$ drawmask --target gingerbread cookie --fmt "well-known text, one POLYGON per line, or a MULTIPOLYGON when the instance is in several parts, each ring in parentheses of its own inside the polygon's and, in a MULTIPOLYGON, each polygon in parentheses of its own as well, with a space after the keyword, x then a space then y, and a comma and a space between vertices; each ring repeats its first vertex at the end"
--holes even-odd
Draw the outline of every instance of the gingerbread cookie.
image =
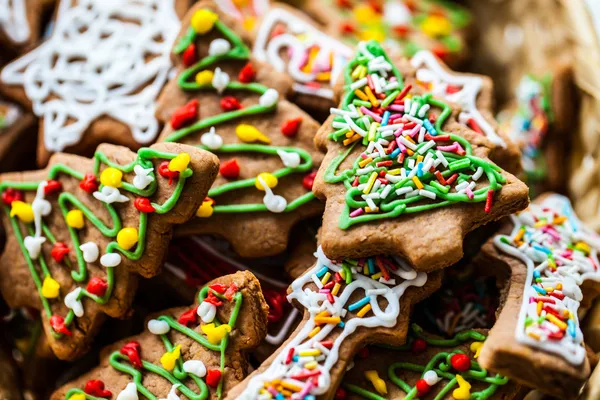
POLYGON ((175 399, 181 395, 189 399, 215 399, 224 397, 231 389, 246 376, 248 367, 246 353, 259 344, 266 334, 267 306, 261 293, 260 284, 250 272, 239 272, 232 275, 227 275, 212 281, 198 293, 197 301, 191 308, 185 307, 166 310, 147 322, 147 331, 117 343, 103 351, 100 366, 56 391, 51 398, 55 400, 112 399, 164 398, 175 399))
POLYGON ((516 399, 520 389, 519 385, 500 375, 489 372, 482 368, 477 361, 480 349, 487 337, 487 330, 464 330, 447 339, 443 339, 426 333, 416 324, 412 324, 407 344, 397 348, 370 346, 354 358, 354 366, 345 374, 341 389, 346 395, 345 399, 454 399, 458 400, 479 399, 516 399))
POLYGON ((348 259, 338 262, 329 261, 319 246, 316 265, 293 283, 288 291, 288 300, 304 308, 304 319, 284 345, 241 384, 229 394, 228 399, 253 399, 265 397, 284 398, 311 396, 331 399, 350 361, 357 350, 369 343, 386 343, 401 346, 405 341, 408 328, 408 316, 413 305, 428 296, 440 286, 441 272, 429 274, 415 271, 400 260, 381 256, 357 260, 348 259))
POLYGON ((436 97, 415 79, 416 73, 407 60, 401 60, 395 65, 378 43, 372 41, 359 43, 357 54, 344 71, 346 85, 339 85, 342 101, 340 106, 331 110, 331 115, 318 132, 315 140, 318 147, 327 153, 315 181, 313 192, 326 202, 321 239, 325 254, 332 258, 361 257, 377 254, 399 254, 419 271, 431 271, 456 263, 463 256, 462 241, 468 232, 484 224, 524 208, 528 205, 527 187, 514 176, 495 165, 487 158, 491 143, 487 138, 458 122, 458 107, 436 97))
POLYGON ((66 152, 89 156, 100 143, 106 142, 123 145, 136 149, 155 140, 161 128, 154 115, 156 98, 167 80, 172 65, 168 54, 181 24, 177 12, 187 8, 187 0, 161 0, 153 2, 140 2, 129 0, 122 2, 107 2, 103 0, 62 0, 58 6, 56 21, 51 35, 42 45, 4 67, 0 74, 0 89, 6 94, 30 108, 41 119, 38 148, 38 162, 44 166, 53 152, 66 152), (72 56, 75 48, 78 57, 72 56))
POLYGON ((287 246, 289 230, 299 221, 322 212, 322 204, 315 200, 311 190, 314 177, 313 169, 318 167, 322 157, 313 147, 313 138, 319 125, 307 114, 283 98, 291 86, 289 78, 250 58, 250 51, 240 38, 241 30, 239 24, 219 11, 213 2, 204 1, 195 5, 184 19, 183 27, 174 49, 174 55, 178 76, 167 85, 159 101, 158 116, 167 123, 159 140, 197 145, 218 155, 221 161, 220 173, 198 213, 197 217, 178 230, 182 234, 211 234, 226 238, 241 257, 265 257, 282 252, 287 246))
POLYGON ((527 75, 523 77, 516 89, 515 99, 500 112, 498 116, 501 131, 509 135, 522 151, 521 163, 524 173, 524 178, 530 187, 532 197, 546 190, 565 191, 567 170, 559 164, 566 158, 569 151, 568 138, 568 126, 572 124, 573 116, 571 105, 574 98, 569 78, 563 75, 570 75, 570 68, 561 68, 541 76, 527 75))
POLYGON ((312 21, 299 11, 291 7, 280 4, 276 4, 262 18, 256 30, 252 53, 254 58, 270 65, 277 71, 287 73, 294 81, 291 95, 291 100, 305 109, 324 115, 330 107, 335 106, 333 88, 344 66, 353 54, 353 50, 336 39, 319 30, 312 21))
POLYGON ((0 43, 5 45, 10 51, 19 52, 24 49, 30 48, 36 43, 39 38, 41 27, 40 28, 43 10, 43 4, 42 0, 4 0, 0 2, 0 43))
POLYGON ((0 99, 0 171, 14 170, 20 166, 24 168, 32 168, 32 164, 23 165, 25 161, 29 161, 26 156, 33 146, 31 145, 35 139, 33 130, 34 126, 34 118, 32 114, 26 112, 16 104, 0 99))
POLYGON ((45 170, 0 175, 0 190, 5 211, 2 217, 7 237, 0 264, 0 289, 10 307, 28 306, 41 310, 45 331, 56 355, 63 359, 72 359, 84 353, 101 324, 104 314, 119 318, 127 316, 137 283, 134 273, 149 277, 158 273, 170 239, 173 225, 183 223, 191 217, 201 202, 196 196, 205 194, 213 181, 218 169, 218 161, 213 154, 191 147, 178 144, 158 144, 134 153, 123 147, 106 144, 99 146, 93 159, 58 153, 45 170))
POLYGON ((312 0, 303 0, 299 6, 310 15, 326 26, 325 31, 331 35, 339 38, 353 46, 360 41, 374 40, 382 43, 391 49, 393 53, 410 57, 422 50, 430 50, 450 65, 457 65, 468 57, 467 39, 471 16, 466 9, 454 3, 443 0, 404 0, 398 1, 328 0, 324 1, 312 0))
POLYGON ((511 233, 498 235, 485 244, 477 261, 486 268, 504 272, 509 278, 503 289, 501 309, 497 321, 482 349, 479 361, 484 368, 502 374, 523 384, 560 398, 575 398, 590 373, 590 365, 579 324, 578 309, 583 299, 589 300, 597 295, 599 277, 597 252, 600 245, 599 237, 584 226, 577 218, 567 198, 553 193, 539 198, 526 210, 514 216, 502 232, 512 229, 511 233))

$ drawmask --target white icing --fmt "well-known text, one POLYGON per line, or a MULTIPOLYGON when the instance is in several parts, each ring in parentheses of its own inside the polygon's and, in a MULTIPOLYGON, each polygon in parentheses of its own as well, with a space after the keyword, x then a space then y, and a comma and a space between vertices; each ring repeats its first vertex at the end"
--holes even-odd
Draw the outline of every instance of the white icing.
POLYGON ((296 92, 307 94, 329 99, 333 99, 333 87, 343 67, 352 56, 354 51, 342 43, 325 34, 292 13, 280 8, 272 8, 264 17, 258 31, 253 50, 254 57, 273 66, 277 71, 288 73, 295 81, 293 87, 296 92), (311 82, 315 82, 317 76, 317 70, 308 73, 301 70, 302 64, 305 60, 307 54, 314 45, 320 49, 315 64, 324 66, 318 72, 332 70, 327 87, 318 87, 306 85, 311 82), (271 33, 276 26, 287 26, 289 31, 271 38, 271 33), (287 49, 290 59, 287 63, 282 59, 281 54, 283 49, 287 49), (334 58, 330 66, 330 57, 334 58))
POLYGON ((425 381, 429 386, 433 386, 438 383, 441 379, 434 370, 430 370, 426 372, 425 372, 423 376, 423 378, 425 381))
POLYGON ((107 267, 114 267, 118 266, 121 262, 121 258, 120 254, 116 253, 108 253, 104 255, 100 258, 100 262, 102 266, 107 267))
POLYGON ((35 233, 33 237, 28 235, 24 240, 24 245, 32 259, 37 259, 41 252, 42 245, 46 240, 46 238, 42 236, 42 218, 49 215, 52 210, 52 206, 45 198, 44 190, 47 184, 47 181, 43 181, 37 186, 36 195, 31 205, 34 218, 35 233))
POLYGON ((6 33, 10 40, 18 44, 25 42, 30 36, 30 30, 25 2, 25 0, 0 0, 0 28, 6 33))
POLYGON ((129 198, 125 196, 120 193, 119 189, 113 187, 107 186, 103 186, 100 191, 97 191, 93 193, 94 198, 98 200, 106 203, 111 204, 115 202, 121 203, 129 201, 129 198))
POLYGON ((201 143, 205 146, 212 150, 216 150, 220 148, 223 144, 223 140, 221 136, 217 134, 214 126, 210 128, 209 132, 205 133, 201 137, 201 143))
POLYGON ((46 239, 45 237, 40 237, 28 236, 24 238, 24 245, 27 250, 29 255, 32 260, 37 260, 41 252, 42 244, 45 243, 46 239))
POLYGON ((393 27, 403 26, 407 26, 411 24, 413 16, 410 10, 404 3, 400 2, 385 2, 383 10, 383 18, 386 23, 393 27))
POLYGON ((133 179, 133 184, 136 189, 140 190, 144 190, 148 185, 154 181, 154 177, 151 175, 154 171, 154 168, 144 168, 140 165, 136 165, 134 168, 135 177, 133 179))
POLYGON ((148 329, 152 334, 157 335, 162 335, 167 333, 170 331, 170 327, 168 323, 164 321, 160 320, 152 319, 147 324, 148 329))
POLYGON ((216 306, 208 302, 204 301, 199 305, 199 306, 197 310, 198 315, 204 323, 211 323, 214 319, 216 315, 216 310, 217 312, 216 306))
POLYGON ((108 116, 127 125, 138 143, 148 143, 155 139, 158 132, 158 124, 154 116, 156 98, 165 82, 171 66, 170 50, 179 30, 180 22, 174 10, 174 0, 121 1, 111 0, 64 0, 60 2, 53 35, 39 47, 8 65, 2 71, 0 77, 4 84, 23 86, 27 96, 33 104, 33 112, 44 121, 44 144, 49 151, 62 151, 65 147, 78 143, 92 122, 100 117, 108 116))
POLYGON ((139 400, 139 398, 137 392, 137 387, 135 383, 131 382, 127 384, 127 385, 118 395, 116 399, 117 400, 139 400))
POLYGON ((160 399, 163 400, 180 400, 180 398, 177 394, 176 392, 178 387, 181 385, 179 384, 173 384, 166 398, 160 399))
POLYGON ((212 41, 209 46, 209 50, 208 52, 209 56, 220 56, 225 54, 231 50, 231 44, 225 39, 221 38, 217 38, 212 41))
POLYGON ((279 94, 276 89, 270 88, 259 98, 259 102, 260 106, 268 108, 273 106, 276 105, 279 95, 279 94))
POLYGON ((298 153, 292 152, 287 152, 283 150, 277 150, 277 153, 280 157, 283 163, 286 167, 295 168, 299 166, 301 161, 300 156, 298 153))
POLYGON ((268 210, 274 213, 280 213, 284 211, 287 206, 287 200, 279 195, 275 195, 270 187, 268 187, 263 179, 259 176, 257 178, 263 187, 265 191, 265 195, 263 198, 263 202, 268 210))
POLYGON ((432 84, 431 90, 434 94, 452 102, 459 104, 463 108, 459 117, 463 123, 471 117, 476 122, 489 140, 495 144, 505 148, 506 144, 493 128, 481 114, 477 107, 476 102, 483 85, 483 81, 481 77, 455 74, 452 74, 444 70, 434 55, 428 51, 420 51, 411 58, 411 64, 417 69, 417 79, 432 84), (458 92, 450 94, 446 93, 446 89, 450 85, 457 85, 461 87, 458 92))
POLYGON ((212 80, 212 84, 219 94, 221 94, 227 87, 230 81, 230 78, 228 74, 220 69, 221 68, 217 67, 214 72, 214 75, 212 80))
POLYGON ((293 308, 288 315, 285 322, 276 335, 267 334, 265 341, 272 345, 277 346, 281 345, 288 336, 289 332, 291 329, 294 322, 299 315, 299 311, 297 309, 293 308))
POLYGON ((93 242, 87 242, 83 244, 79 246, 79 247, 82 252, 84 260, 88 263, 92 263, 96 261, 98 259, 99 255, 99 248, 97 244, 93 242))
MULTIPOLYGON (((316 266, 292 283, 291 287, 292 291, 288 296, 289 301, 294 300, 308 310, 310 317, 296 336, 292 337, 265 371, 252 377, 244 391, 239 398, 246 400, 259 398, 259 393, 266 383, 276 379, 283 379, 290 380, 289 376, 295 373, 294 362, 286 365, 285 361, 290 349, 294 347, 295 355, 304 350, 312 350, 319 347, 319 342, 329 339, 329 335, 335 330, 339 334, 333 340, 332 348, 317 358, 318 364, 317 368, 321 372, 318 378, 318 386, 312 386, 307 394, 317 396, 326 392, 330 385, 330 371, 339 359, 339 350, 344 340, 360 327, 372 328, 379 327, 391 327, 395 325, 400 312, 400 299, 408 287, 413 286, 421 287, 427 282, 427 273, 417 273, 414 280, 404 280, 401 284, 391 287, 361 274, 354 274, 352 283, 344 285, 342 292, 335 296, 333 304, 328 301, 326 295, 304 287, 318 279, 315 274, 325 266, 333 273, 342 270, 341 265, 335 264, 327 258, 319 247, 317 251, 317 261, 316 266), (345 317, 345 307, 356 290, 361 292, 369 290, 376 290, 378 294, 370 296, 371 316, 355 317, 345 320, 345 326, 339 330, 338 325, 330 324, 319 325, 322 329, 310 339, 309 333, 317 326, 314 321, 314 317, 321 312, 326 310, 333 316, 345 317), (379 307, 378 296, 384 297, 387 302, 387 307, 383 310, 379 307)), ((399 270, 405 268, 401 265, 399 270)), ((395 270, 390 273, 395 274, 395 270)))
POLYGON ((72 310, 77 317, 83 317, 84 313, 83 305, 79 299, 82 289, 78 287, 65 296, 64 301, 65 306, 72 310))
POLYGON ((207 371, 205 366, 203 362, 199 360, 189 360, 183 363, 183 369, 186 373, 190 373, 195 375, 201 378, 205 376, 207 371))
MULTIPOLYGON (((510 236, 499 235, 494 238, 494 243, 498 248, 523 262, 527 267, 527 274, 522 302, 515 334, 518 341, 541 350, 559 355, 572 364, 579 365, 584 361, 586 352, 583 343, 583 337, 577 315, 582 295, 580 287, 586 280, 600 281, 600 274, 597 253, 600 246, 600 239, 596 234, 584 227, 575 214, 568 199, 560 195, 550 195, 539 205, 531 204, 529 208, 516 216, 512 216, 514 228, 510 236), (552 287, 560 282, 563 286, 563 290, 553 290, 565 295, 564 299, 553 298, 553 306, 560 314, 566 310, 573 314, 574 336, 566 332, 561 340, 548 340, 547 336, 554 326, 546 326, 548 330, 531 325, 525 328, 525 319, 529 317, 535 320, 539 318, 536 307, 536 302, 530 303, 530 298, 538 295, 532 284, 535 271, 539 271, 544 287, 552 287), (568 218, 562 225, 553 225, 554 231, 547 232, 533 226, 542 216, 552 220, 555 212, 568 218), (571 260, 562 255, 568 252, 568 245, 582 240, 589 245, 591 250, 590 256, 586 257, 574 251, 571 260), (513 239, 522 226, 526 227, 524 242, 519 248, 502 242, 502 237, 514 244, 513 239), (549 269, 548 256, 540 250, 541 246, 551 250, 557 264, 556 271, 549 269), (539 334, 541 341, 531 337, 528 333, 539 334)), ((546 315, 546 311, 542 311, 542 315, 546 315)))

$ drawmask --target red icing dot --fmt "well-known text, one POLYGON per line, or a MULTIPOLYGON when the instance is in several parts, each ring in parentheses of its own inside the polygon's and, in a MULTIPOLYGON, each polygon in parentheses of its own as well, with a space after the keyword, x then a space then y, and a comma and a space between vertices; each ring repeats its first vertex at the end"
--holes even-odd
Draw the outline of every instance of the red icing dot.
POLYGON ((51 255, 53 258, 57 263, 61 263, 69 252, 69 249, 65 243, 61 242, 55 242, 51 251, 51 255))
POLYGON ((2 199, 3 203, 7 205, 11 205, 13 201, 23 201, 23 193, 20 191, 16 189, 12 188, 7 188, 2 194, 2 199))
POLYGON ((468 356, 464 354, 459 353, 454 355, 451 358, 451 364, 454 369, 461 372, 464 372, 469 370, 471 365, 471 362, 468 356))
POLYGON ((108 398, 112 396, 112 392, 105 390, 105 385, 103 381, 99 380, 90 380, 86 382, 84 390, 85 393, 90 395, 96 397, 108 398))
POLYGON ((92 277, 88 283, 87 287, 87 291, 90 293, 95 295, 101 297, 105 294, 108 287, 108 284, 102 279, 98 277, 92 277))
POLYGON ((289 137, 293 137, 297 135, 299 128, 300 124, 302 121, 302 117, 298 117, 296 118, 290 119, 284 122, 281 127, 281 131, 284 136, 289 137))
POLYGON ((151 213, 155 211, 154 207, 152 206, 150 200, 147 198, 143 197, 139 197, 135 199, 134 204, 137 210, 144 213, 151 213))
POLYGON ((312 190, 313 185, 316 177, 317 171, 312 171, 312 172, 304 176, 302 183, 305 189, 310 190, 308 191, 312 190))
POLYGON ((45 187, 44 188, 44 193, 45 195, 49 195, 58 192, 62 190, 62 185, 59 181, 55 180, 48 180, 45 187))
POLYGON ((99 184, 97 180, 95 175, 91 173, 87 173, 82 180, 79 185, 81 189, 88 193, 92 194, 94 192, 98 190, 99 184))
POLYGON ((185 326, 189 326, 191 324, 195 324, 197 321, 197 307, 196 307, 187 311, 182 314, 181 315, 178 320, 179 323, 185 326))
POLYGON ((133 364, 135 368, 140 369, 142 368, 142 364, 140 356, 140 345, 137 341, 132 341, 127 343, 121 348, 120 353, 127 356, 132 364, 133 364))
POLYGON ((211 369, 213 370, 208 370, 206 377, 206 384, 212 388, 216 388, 218 385, 221 378, 221 371, 217 369, 211 369))
POLYGON ((197 57, 196 51, 196 47, 194 43, 191 43, 182 54, 182 58, 184 65, 188 67, 192 65, 197 62, 198 58, 197 57))
POLYGON ((220 100, 220 104, 221 108, 225 111, 233 111, 238 110, 242 108, 242 106, 238 100, 238 99, 233 96, 225 96, 220 100))
POLYGON ((416 384, 415 386, 417 390, 417 396, 419 397, 423 396, 429 392, 431 388, 428 384, 424 379, 419 379, 416 384))
POLYGON ((411 343, 411 350, 413 354, 419 354, 423 353, 426 349, 427 348, 427 344, 424 339, 418 338, 411 343))
POLYGON ((70 330, 66 327, 64 320, 64 318, 58 315, 53 315, 49 320, 50 324, 52 328, 55 332, 69 336, 73 336, 70 330))
POLYGON ((240 71, 238 76, 238 80, 243 83, 251 83, 249 82, 255 81, 254 80, 256 76, 256 72, 251 62, 248 62, 240 71))
POLYGON ((177 109, 173 114, 171 118, 171 124, 174 130, 180 129, 189 124, 195 121, 197 117, 199 108, 199 103, 197 99, 193 99, 183 106, 177 109))
POLYGON ((235 158, 228 161, 223 162, 220 167, 219 171, 225 178, 230 179, 235 179, 239 177, 240 171, 240 167, 236 159, 235 158))

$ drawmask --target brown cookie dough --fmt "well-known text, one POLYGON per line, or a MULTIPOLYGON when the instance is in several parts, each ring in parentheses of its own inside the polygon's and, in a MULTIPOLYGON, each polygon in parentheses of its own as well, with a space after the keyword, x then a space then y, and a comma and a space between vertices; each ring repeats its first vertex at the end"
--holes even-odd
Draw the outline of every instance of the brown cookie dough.
POLYGON ((196 195, 206 193, 218 170, 218 160, 210 153, 186 145, 161 143, 139 151, 137 155, 126 148, 107 144, 99 146, 94 160, 61 153, 54 156, 45 170, 0 175, 4 211, 2 218, 7 237, 0 265, 0 289, 10 307, 32 307, 41 311, 45 331, 55 354, 62 359, 73 359, 85 353, 106 315, 116 318, 126 317, 137 286, 136 273, 148 278, 159 272, 174 225, 183 223, 192 216, 200 203, 196 195), (171 162, 184 172, 175 174, 169 167, 171 162), (166 170, 170 177, 160 176, 166 170))
MULTIPOLYGON (((264 386, 273 394, 289 391, 317 395, 319 399, 332 399, 339 384, 355 353, 367 344, 378 343, 401 345, 405 342, 408 329, 408 319, 413 305, 422 300, 438 289, 441 283, 442 273, 438 271, 430 274, 416 273, 409 268, 398 266, 408 273, 406 281, 395 274, 385 285, 375 281, 368 275, 362 275, 362 268, 354 264, 357 260, 347 260, 337 265, 328 260, 319 248, 317 264, 293 283, 288 290, 288 299, 299 308, 304 308, 304 318, 296 330, 278 350, 241 384, 228 394, 227 399, 255 399, 264 386), (343 275, 352 280, 350 284, 337 278, 341 265, 345 265, 343 275), (313 363, 310 373, 304 374, 298 364, 313 363), (330 289, 335 285, 322 286, 328 284, 330 279, 341 286, 336 289, 330 289), (317 290, 332 291, 334 297, 327 299, 329 295, 317 290), (369 288, 381 291, 372 294, 369 288), (312 376, 323 376, 313 381, 312 376), (289 387, 286 382, 293 380, 289 387)), ((379 259, 387 266, 396 261, 379 259)))
POLYGON ((206 392, 209 399, 216 399, 224 396, 247 375, 248 369, 246 354, 263 340, 266 330, 268 307, 262 295, 259 281, 250 272, 240 272, 215 279, 199 292, 198 297, 192 308, 186 307, 165 310, 148 321, 145 332, 114 344, 103 350, 100 363, 98 367, 58 389, 50 398, 57 400, 83 398, 85 392, 100 398, 113 398, 129 393, 147 397, 151 394, 157 398, 166 398, 170 391, 189 398, 191 394, 206 392), (206 296, 218 299, 222 304, 216 307, 216 313, 210 322, 202 322, 196 310, 208 301, 206 296), (88 393, 94 379, 102 382, 100 392, 88 393), (228 333, 219 334, 220 330, 228 333))
POLYGON ((158 137, 160 126, 154 115, 156 98, 167 80, 170 69, 169 50, 180 26, 180 19, 189 5, 189 0, 162 1, 160 7, 128 0, 113 9, 90 3, 90 7, 74 0, 63 0, 59 2, 51 36, 38 47, 4 67, 0 74, 0 91, 32 110, 40 118, 37 162, 43 167, 54 152, 67 152, 90 157, 98 145, 104 143, 123 145, 135 150, 151 143, 158 137), (81 47, 76 58, 72 58, 71 49, 81 47), (79 29, 71 31, 73 24, 81 25, 79 29))
POLYGON ((412 323, 407 344, 397 348, 371 346, 366 348, 354 358, 354 366, 345 374, 341 387, 347 395, 347 399, 363 399, 367 393, 391 399, 403 399, 410 393, 421 399, 430 399, 437 398, 442 390, 447 390, 446 395, 439 398, 451 400, 455 399, 462 394, 474 396, 478 393, 488 395, 487 399, 501 399, 506 400, 519 398, 520 385, 490 372, 482 373, 482 367, 477 363, 478 350, 486 338, 488 331, 482 329, 459 332, 449 339, 443 339, 424 332, 418 325, 412 323), (408 393, 396 383, 398 379, 412 389, 408 393), (469 388, 463 381, 457 382, 457 374, 469 384, 469 388), (449 367, 443 371, 440 366, 449 367), (469 360, 471 364, 466 364, 465 360, 469 360), (448 375, 454 379, 449 380, 448 375), (443 373, 449 374, 443 377, 443 373))
MULTIPOLYGON (((488 139, 459 122, 460 106, 432 96, 427 88, 415 81, 416 72, 408 60, 402 59, 392 63, 381 48, 373 41, 358 47, 360 53, 374 53, 372 57, 384 57, 380 68, 389 68, 396 80, 403 79, 404 87, 400 84, 380 94, 377 105, 387 96, 396 99, 394 104, 389 103, 398 119, 394 119, 393 128, 385 139, 381 136, 362 146, 359 127, 367 137, 372 129, 361 129, 346 113, 354 103, 363 106, 371 101, 362 101, 355 91, 349 92, 340 81, 337 94, 353 104, 343 103, 335 110, 318 132, 315 141, 320 150, 327 152, 315 181, 313 192, 326 202, 321 239, 325 255, 335 259, 345 257, 362 257, 377 254, 396 254, 402 256, 419 271, 431 271, 456 263, 463 256, 463 239, 468 232, 480 226, 522 209, 528 204, 528 188, 511 174, 493 165, 488 157, 492 145, 488 139), (429 162, 440 156, 432 150, 437 142, 444 152, 461 145, 470 148, 480 167, 471 166, 460 172, 469 174, 479 168, 496 171, 490 175, 484 174, 466 184, 480 193, 478 202, 467 194, 457 195, 461 200, 455 204, 441 203, 445 198, 443 192, 429 193, 441 180, 420 170, 429 182, 416 181, 419 163, 425 164, 424 155, 430 157, 429 162), (420 127, 414 120, 417 110, 422 110, 430 128, 420 127), (359 197, 367 194, 386 201, 375 204, 375 214, 366 197, 359 197), (410 105, 412 115, 402 116, 404 104, 410 105), (505 182, 500 186, 492 186, 490 182, 497 178, 505 182), (486 194, 492 197, 492 207, 486 207, 486 194), (376 193, 371 193, 375 181, 380 183, 376 193), (439 135, 447 138, 438 142, 433 139, 439 135), (427 139, 428 132, 434 130, 436 134, 427 139), (385 158, 376 155, 385 152, 385 158), (411 92, 413 97, 403 98, 411 92), (383 187, 388 186, 384 197, 383 187), (413 153, 423 148, 427 151, 413 153), (412 211, 402 211, 410 206, 412 211), (379 212, 381 203, 384 211, 379 212), (378 151, 374 145, 382 147, 378 151), (417 148, 417 139, 421 147, 417 148)), ((440 157, 432 171, 436 170, 453 183, 445 186, 453 196, 459 190, 451 176, 459 177, 458 172, 447 170, 440 157)), ((366 91, 359 95, 364 98, 368 92, 375 96, 366 79, 357 77, 347 84, 361 87, 366 91)), ((364 66, 355 58, 352 71, 364 66)), ((389 75, 386 85, 396 85, 389 75)), ((364 118, 360 116, 354 120, 364 123, 364 118)), ((376 138, 378 124, 371 137, 376 138)), ((375 123, 372 113, 367 118, 375 123)), ((384 118, 375 115, 382 123, 384 118)), ((369 113, 360 107, 361 113, 369 113)))
POLYGON ((179 75, 166 86, 159 100, 158 116, 166 125, 159 139, 163 141, 198 145, 220 156, 222 167, 218 176, 196 218, 178 229, 179 234, 209 234, 222 237, 232 244, 234 250, 242 257, 263 257, 278 254, 287 247, 289 230, 299 221, 322 212, 323 206, 311 194, 312 170, 320 165, 322 157, 314 148, 312 140, 319 125, 306 113, 291 103, 283 99, 291 86, 291 80, 284 74, 278 73, 250 58, 250 50, 242 41, 243 32, 240 24, 224 14, 211 1, 204 1, 195 5, 184 18, 183 26, 175 46, 173 58, 179 75), (266 193, 258 178, 261 173, 260 179, 267 180, 272 189, 266 193), (286 160, 287 167, 283 164, 282 153, 286 160))
POLYGON ((475 262, 504 275, 497 321, 482 349, 479 361, 484 368, 507 376, 524 385, 561 398, 575 398, 590 373, 590 363, 595 360, 595 356, 591 358, 581 339, 571 339, 571 330, 578 338, 582 338, 576 317, 567 325, 568 318, 560 316, 559 310, 568 310, 563 304, 570 304, 569 313, 577 314, 578 301, 598 295, 585 288, 591 284, 597 288, 597 283, 590 282, 589 260, 584 253, 569 264, 564 263, 575 258, 566 254, 564 259, 558 259, 557 266, 563 270, 552 274, 543 258, 538 253, 535 263, 527 260, 533 249, 537 251, 549 243, 543 232, 559 235, 563 243, 554 250, 558 255, 568 243, 577 243, 573 251, 577 252, 585 245, 588 252, 596 252, 595 240, 579 221, 575 220, 567 198, 555 195, 542 195, 528 209, 520 213, 517 220, 507 222, 500 232, 508 236, 496 236, 485 244, 475 262), (565 265, 576 266, 574 270, 580 281, 576 283, 569 274, 563 274, 565 265), (534 289, 527 269, 534 267, 540 272, 541 277, 536 279, 534 289), (569 237, 561 224, 577 227, 577 236, 569 237), (521 308, 525 297, 536 300, 531 301, 525 310, 521 308), (552 221, 541 217, 542 210, 556 218, 552 221), (520 242, 527 240, 517 251, 514 242, 520 242), (534 222, 537 217, 537 231, 533 230, 534 222), (541 319, 535 320, 531 313, 539 315, 541 319), (548 336, 556 326, 553 339, 548 336), (554 319, 553 311, 559 316, 554 319), (527 226, 526 230, 520 226, 527 226))

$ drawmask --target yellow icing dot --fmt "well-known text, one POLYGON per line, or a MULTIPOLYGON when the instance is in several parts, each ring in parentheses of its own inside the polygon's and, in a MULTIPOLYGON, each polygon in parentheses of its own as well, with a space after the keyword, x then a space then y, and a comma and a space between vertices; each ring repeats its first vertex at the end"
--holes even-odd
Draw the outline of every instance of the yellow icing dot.
POLYGON ((27 203, 20 201, 13 201, 11 204, 10 216, 13 217, 16 215, 21 221, 25 223, 29 223, 33 222, 34 218, 34 214, 31 205, 27 203))
POLYGON ((215 24, 219 18, 217 14, 209 10, 205 9, 202 9, 195 12, 192 17, 190 23, 193 28, 198 34, 202 35, 207 33, 212 30, 215 24))
POLYGON ((230 332, 232 328, 228 324, 224 324, 219 326, 215 326, 214 322, 209 324, 206 324, 201 326, 202 331, 206 334, 208 339, 210 343, 215 344, 219 344, 226 334, 230 332))
POLYGON ((81 229, 84 227, 85 223, 84 219, 83 212, 79 210, 72 210, 67 213, 66 218, 67 225, 73 228, 77 229, 81 229))
POLYGON ((270 144, 271 142, 270 138, 265 135, 261 132, 255 127, 251 125, 245 124, 239 124, 236 128, 236 134, 239 139, 244 142, 249 143, 256 142, 258 141, 266 144, 270 144))
POLYGON ((168 165, 168 169, 171 171, 177 171, 181 173, 187 168, 190 162, 190 155, 187 153, 180 153, 174 158, 170 161, 168 165))
POLYGON ((457 374, 456 377, 457 382, 459 386, 458 388, 454 390, 452 394, 455 399, 458 400, 469 400, 471 396, 470 392, 471 384, 465 380, 462 376, 457 374))
POLYGON ((49 276, 46 276, 43 282, 41 291, 43 296, 46 298, 56 298, 59 296, 60 292, 60 285, 56 280, 49 276))
POLYGON ((174 369, 177 360, 180 356, 181 352, 181 346, 177 345, 172 351, 168 352, 166 352, 161 356, 160 361, 163 368, 170 372, 174 369))
POLYGON ((442 16, 438 15, 430 15, 422 22, 421 27, 424 33, 431 37, 438 37, 450 35, 452 27, 450 21, 446 18, 442 16))
POLYGON ((360 24, 365 25, 370 25, 375 24, 379 21, 379 16, 373 8, 367 4, 361 4, 353 8, 353 13, 356 21, 360 24))
POLYGON ((100 181, 102 185, 116 188, 121 187, 123 174, 120 170, 112 167, 109 167, 102 171, 100 178, 100 181))
POLYGON ((263 172, 258 175, 255 181, 255 185, 258 190, 264 191, 265 189, 259 179, 260 177, 269 188, 273 188, 277 186, 278 182, 278 179, 272 174, 267 172, 263 172))
POLYGON ((84 394, 80 393, 77 393, 70 396, 68 400, 86 400, 86 396, 84 394))
POLYGON ((474 356, 475 360, 479 356, 482 346, 483 346, 483 342, 473 342, 472 344, 471 342, 470 348, 471 352, 475 353, 474 356))
POLYGON ((589 245, 587 243, 580 241, 575 244, 575 249, 581 251, 587 256, 589 255, 591 250, 589 245))
POLYGON ((383 395, 387 394, 387 387, 385 381, 379 377, 378 372, 375 370, 370 370, 365 372, 365 378, 371 382, 373 386, 379 394, 383 395))
POLYGON ((209 200, 204 200, 202 204, 198 209, 196 213, 197 216, 202 218, 206 218, 211 217, 214 211, 213 208, 213 202, 209 200))
POLYGON ((360 36, 361 40, 366 41, 373 40, 381 42, 385 40, 386 37, 384 32, 380 29, 376 28, 370 28, 364 30, 360 32, 360 36))
POLYGON ((131 249, 138 241, 138 232, 136 228, 128 227, 120 230, 117 235, 117 242, 120 247, 126 250, 131 249))
POLYGON ((243 28, 248 31, 252 31, 254 28, 256 24, 256 18, 252 16, 250 16, 243 19, 243 28))
POLYGON ((195 80, 198 85, 208 85, 212 84, 212 82, 214 75, 213 71, 208 70, 204 70, 195 75, 195 80))

